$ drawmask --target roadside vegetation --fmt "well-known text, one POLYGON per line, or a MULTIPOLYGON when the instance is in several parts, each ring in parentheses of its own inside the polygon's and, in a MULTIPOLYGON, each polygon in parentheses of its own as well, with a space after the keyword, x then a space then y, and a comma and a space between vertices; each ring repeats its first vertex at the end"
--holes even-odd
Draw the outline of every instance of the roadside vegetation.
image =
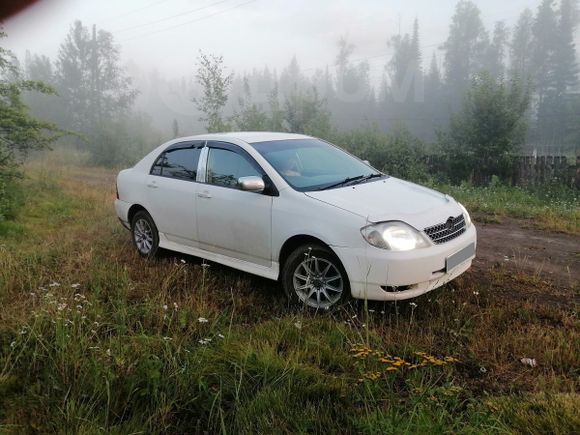
POLYGON ((133 252, 129 237, 109 210, 114 196, 113 171, 35 163, 28 166, 22 194, 28 199, 19 209, 11 230, 3 234, 0 255, 0 430, 10 432, 26 431, 91 433, 174 432, 294 433, 298 432, 377 433, 401 432, 522 433, 572 433, 580 424, 577 392, 579 331, 575 294, 530 277, 512 277, 501 268, 466 275, 438 291, 412 301, 395 304, 354 303, 326 316, 290 309, 275 283, 190 257, 167 253, 158 260, 144 261, 133 252), (536 358, 536 368, 519 362, 522 357, 536 358), (550 304, 541 296, 550 291, 550 304))

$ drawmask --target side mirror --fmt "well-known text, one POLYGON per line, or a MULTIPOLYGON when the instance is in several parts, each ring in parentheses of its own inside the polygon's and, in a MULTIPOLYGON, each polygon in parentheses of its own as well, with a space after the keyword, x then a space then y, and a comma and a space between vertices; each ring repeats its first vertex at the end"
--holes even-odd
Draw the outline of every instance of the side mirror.
POLYGON ((265 183, 262 177, 256 176, 249 176, 245 177, 240 177, 238 180, 238 185, 240 186, 241 190, 259 193, 263 192, 265 189, 265 183))

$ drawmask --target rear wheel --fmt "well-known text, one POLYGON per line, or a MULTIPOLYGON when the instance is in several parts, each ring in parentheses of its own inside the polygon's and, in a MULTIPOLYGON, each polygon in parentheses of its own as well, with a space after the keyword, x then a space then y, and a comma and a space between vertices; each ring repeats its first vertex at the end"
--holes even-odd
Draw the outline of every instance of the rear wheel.
POLYGON ((321 245, 315 244, 309 244, 298 247, 288 258, 282 272, 282 283, 291 303, 296 304, 302 304, 310 308, 318 310, 327 310, 345 301, 350 295, 349 281, 345 271, 337 256, 329 249, 321 245))
POLYGON ((132 220, 131 226, 132 238, 134 245, 141 256, 146 257, 154 257, 159 247, 159 238, 157 229, 150 215, 146 211, 142 210, 136 213, 132 220))

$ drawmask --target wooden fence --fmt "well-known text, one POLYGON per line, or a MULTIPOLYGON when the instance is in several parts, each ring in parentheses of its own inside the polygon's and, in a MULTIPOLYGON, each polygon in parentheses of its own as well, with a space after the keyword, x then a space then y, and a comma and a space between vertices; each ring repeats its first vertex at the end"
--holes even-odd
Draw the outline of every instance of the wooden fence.
POLYGON ((542 184, 557 181, 580 189, 580 156, 577 157, 575 162, 565 156, 541 155, 543 156, 517 156, 514 167, 513 182, 517 185, 529 185, 542 184))

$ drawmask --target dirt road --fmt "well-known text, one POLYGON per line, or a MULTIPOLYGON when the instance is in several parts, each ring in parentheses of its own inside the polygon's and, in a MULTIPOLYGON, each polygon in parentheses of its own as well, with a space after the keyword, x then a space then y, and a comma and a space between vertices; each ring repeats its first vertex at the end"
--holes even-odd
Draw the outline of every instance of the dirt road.
POLYGON ((550 281, 559 286, 569 288, 576 286, 580 281, 580 236, 547 232, 530 227, 528 222, 509 218, 503 218, 500 224, 477 224, 478 236, 477 258, 474 263, 474 269, 484 271, 500 265, 510 271, 521 274, 525 274, 550 281))

